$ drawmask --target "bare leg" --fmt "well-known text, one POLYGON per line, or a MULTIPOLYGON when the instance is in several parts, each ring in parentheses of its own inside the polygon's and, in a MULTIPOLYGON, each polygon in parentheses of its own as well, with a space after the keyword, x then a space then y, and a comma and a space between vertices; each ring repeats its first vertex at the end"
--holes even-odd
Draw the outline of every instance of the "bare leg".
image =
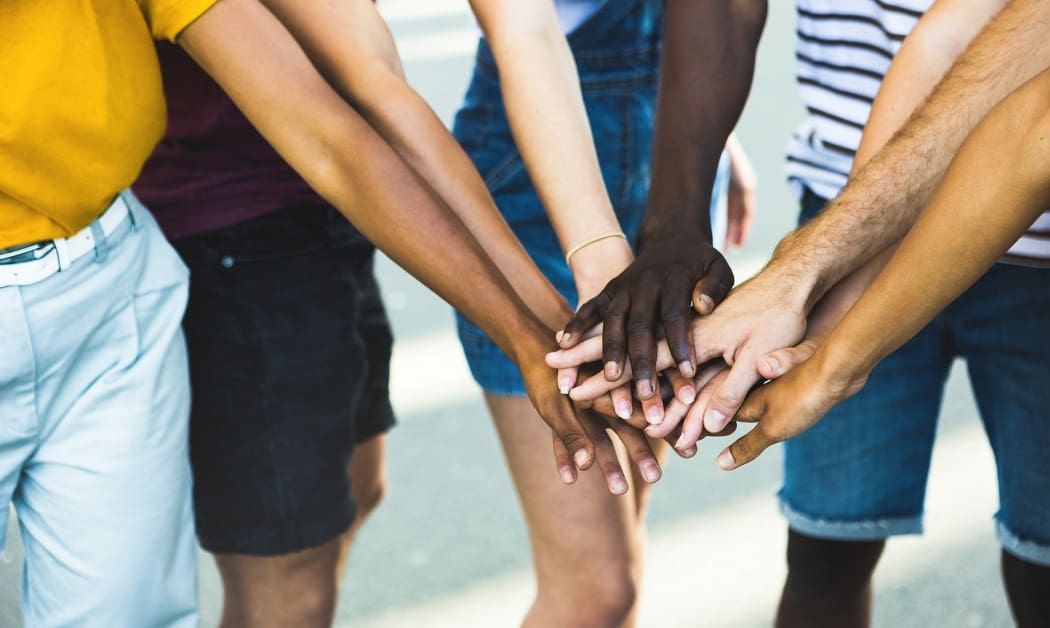
POLYGON ((1012 613, 1019 628, 1036 628, 1050 625, 1050 568, 1025 561, 1003 550, 1001 557, 1002 572, 1012 613))
POLYGON ((385 483, 383 460, 385 437, 381 435, 356 446, 348 469, 351 479, 351 489, 358 506, 358 514, 352 526, 342 535, 320 546, 281 556, 265 557, 234 554, 216 554, 215 559, 222 578, 225 597, 221 628, 281 628, 292 626, 307 628, 330 626, 334 615, 339 580, 353 536, 381 499, 385 483))
POLYGON ((872 599, 871 578, 886 541, 844 541, 817 539, 790 530, 787 552, 789 571, 778 610, 776 624, 778 628, 804 627, 809 628, 865 628, 870 625, 872 599))
POLYGON ((552 462, 550 429, 543 423, 526 398, 486 395, 516 487, 529 530, 537 579, 537 596, 522 624, 527 627, 548 628, 633 626, 642 563, 641 513, 649 485, 630 479, 632 490, 625 496, 613 496, 608 492, 604 478, 596 468, 583 473, 573 486, 562 485, 552 462))

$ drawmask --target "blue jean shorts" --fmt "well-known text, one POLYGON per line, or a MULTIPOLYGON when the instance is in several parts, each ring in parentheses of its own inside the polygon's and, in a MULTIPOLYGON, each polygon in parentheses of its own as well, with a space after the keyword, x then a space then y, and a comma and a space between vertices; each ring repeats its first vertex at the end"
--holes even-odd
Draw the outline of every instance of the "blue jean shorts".
MULTIPOLYGON (((611 0, 568 37, 580 76, 581 86, 604 181, 617 216, 633 248, 636 243, 648 195, 660 41, 661 3, 649 0, 611 0)), ((504 110, 496 66, 488 45, 483 40, 479 46, 475 68, 464 102, 455 119, 453 133, 474 162, 507 222, 541 271, 574 307, 577 301, 575 284, 555 234, 515 145, 504 110)), ((520 396, 525 394, 524 383, 516 366, 485 333, 457 312, 457 328, 473 377, 487 393, 520 396)), ((712 200, 712 226, 716 233, 725 233, 725 193, 716 193, 712 200)), ((728 184, 728 164, 723 155, 715 190, 724 190, 728 184)))
MULTIPOLYGON (((814 537, 847 540, 876 540, 895 535, 921 533, 926 483, 939 410, 948 373, 954 358, 965 358, 976 401, 997 462, 1000 508, 996 516, 999 540, 1005 549, 1029 562, 1050 566, 1050 385, 1050 270, 998 264, 908 343, 877 366, 861 392, 836 407, 814 428, 785 444, 785 480, 780 496, 782 510, 793 530, 814 537)), ((807 191, 803 200, 802 220, 814 216, 826 201, 807 191)))

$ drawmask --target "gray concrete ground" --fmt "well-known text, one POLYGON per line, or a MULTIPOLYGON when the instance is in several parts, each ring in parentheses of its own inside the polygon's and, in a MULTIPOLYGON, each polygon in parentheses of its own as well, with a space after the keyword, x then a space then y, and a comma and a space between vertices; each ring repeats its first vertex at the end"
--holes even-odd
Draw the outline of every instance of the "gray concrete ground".
MULTIPOLYGON (((493 429, 457 346, 449 307, 384 259, 379 272, 398 338, 392 388, 401 423, 389 438, 389 495, 356 542, 342 589, 337 625, 374 627, 513 626, 526 610, 533 591, 526 535, 493 429)), ((641 611, 642 627, 702 626, 747 627, 769 625, 783 574, 784 527, 774 504, 781 456, 777 448, 746 469, 730 474, 717 471, 712 460, 721 445, 711 442, 691 461, 672 460, 654 493, 650 523, 650 558, 641 611)), ((992 518, 996 503, 993 463, 961 369, 957 369, 950 382, 930 485, 927 535, 893 541, 877 575, 876 626, 897 628, 935 626, 992 627, 1010 625, 999 576, 992 518)), ((801 115, 792 78, 793 17, 790 2, 774 2, 762 48, 756 85, 739 130, 761 176, 760 212, 751 244, 731 259, 741 279, 759 267, 778 238, 792 226, 797 209, 783 182, 782 153, 789 131, 801 115)), ((466 83, 474 34, 463 0, 384 0, 381 4, 398 39, 411 81, 448 122, 466 83)), ((21 551, 12 524, 0 578, 0 626, 18 626, 17 595, 21 551)), ((209 557, 200 555, 203 626, 216 626, 222 595, 209 557)))

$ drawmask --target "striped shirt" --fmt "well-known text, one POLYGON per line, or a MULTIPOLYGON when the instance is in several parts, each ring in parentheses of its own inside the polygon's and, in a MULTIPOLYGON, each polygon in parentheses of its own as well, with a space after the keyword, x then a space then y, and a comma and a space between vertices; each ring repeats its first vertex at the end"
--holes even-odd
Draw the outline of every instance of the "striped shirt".
MULTIPOLYGON (((835 198, 845 184, 873 102, 885 73, 903 41, 933 0, 797 0, 797 26, 796 69, 799 93, 808 113, 807 119, 797 128, 787 148, 787 176, 798 193, 804 185, 822 198, 835 198)), ((1050 215, 1049 211, 1012 247, 1002 261, 1027 265, 1050 266, 1050 215)))

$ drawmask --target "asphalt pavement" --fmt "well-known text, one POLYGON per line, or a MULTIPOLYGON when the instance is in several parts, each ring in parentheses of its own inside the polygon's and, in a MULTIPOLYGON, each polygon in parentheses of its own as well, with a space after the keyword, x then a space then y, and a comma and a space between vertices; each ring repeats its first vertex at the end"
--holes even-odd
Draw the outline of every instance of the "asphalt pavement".
MULTIPOLYGON (((380 280, 397 336, 392 383, 400 424, 388 438, 389 490, 383 504, 357 537, 341 591, 337 625, 373 628, 516 626, 532 598, 533 586, 526 534, 493 428, 457 345, 450 308, 384 258, 379 263, 380 280)), ((713 462, 721 443, 703 444, 696 459, 670 461, 653 495, 649 525, 650 553, 640 617, 641 627, 703 626, 745 628, 769 625, 784 573, 785 529, 774 502, 780 474, 779 447, 744 469, 729 474, 718 471, 713 462)), ((994 627, 1011 625, 998 575, 998 553, 992 517, 996 507, 994 464, 970 396, 964 369, 957 367, 949 383, 927 500, 927 534, 892 541, 876 577, 875 626, 898 628, 937 626, 994 627)), ((760 209, 750 244, 730 259, 740 280, 757 271, 778 239, 793 225, 798 209, 783 180, 783 150, 792 126, 802 118, 793 80, 793 3, 774 1, 760 53, 755 86, 738 131, 760 174, 760 209)), ((465 89, 476 33, 464 0, 385 0, 380 4, 398 41, 410 80, 447 123, 465 89)), ((21 549, 11 524, 5 560, 0 567, 0 626, 20 626, 17 610, 21 549)), ((202 625, 216 626, 222 592, 209 557, 200 555, 202 625)))

